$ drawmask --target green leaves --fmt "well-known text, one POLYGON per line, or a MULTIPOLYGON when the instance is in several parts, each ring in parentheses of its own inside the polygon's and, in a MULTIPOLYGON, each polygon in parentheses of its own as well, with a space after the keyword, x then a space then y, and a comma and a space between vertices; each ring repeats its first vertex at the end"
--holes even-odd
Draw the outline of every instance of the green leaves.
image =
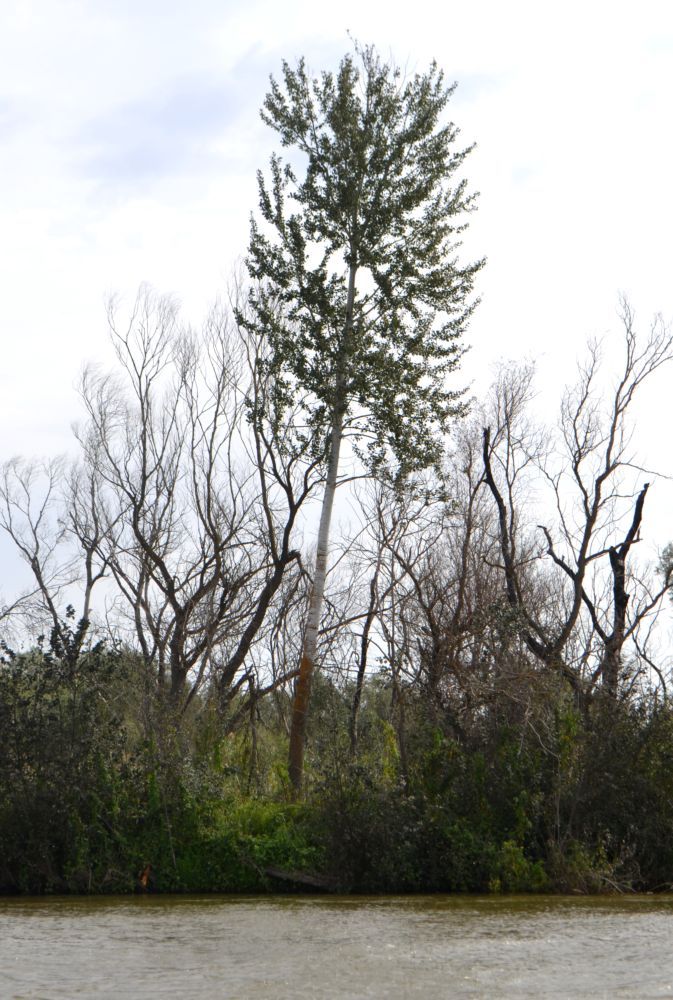
POLYGON ((399 69, 382 62, 372 47, 355 45, 355 52, 344 57, 337 71, 311 78, 303 59, 294 68, 283 62, 282 84, 272 79, 261 118, 279 134, 281 145, 292 151, 290 164, 273 155, 268 180, 258 174, 261 221, 252 220, 247 267, 256 284, 250 294, 251 314, 238 320, 267 337, 272 347, 271 367, 286 386, 309 392, 316 402, 311 421, 314 434, 325 435, 336 415, 369 417, 366 451, 374 463, 394 456, 400 467, 419 468, 438 459, 441 435, 450 420, 461 411, 460 393, 446 389, 446 377, 460 364, 460 340, 474 304, 471 300, 474 279, 483 262, 460 265, 458 258, 459 236, 475 203, 463 179, 453 179, 470 150, 456 146, 458 130, 444 115, 455 86, 447 86, 437 64, 405 81, 399 69))

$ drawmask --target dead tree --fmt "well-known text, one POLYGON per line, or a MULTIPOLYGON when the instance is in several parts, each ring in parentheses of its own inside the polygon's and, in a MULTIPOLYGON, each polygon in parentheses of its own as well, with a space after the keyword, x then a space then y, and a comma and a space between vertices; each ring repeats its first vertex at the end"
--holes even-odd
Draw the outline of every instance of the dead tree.
POLYGON ((617 383, 609 395, 599 386, 600 354, 598 345, 590 344, 587 362, 581 366, 577 385, 565 393, 561 406, 559 450, 563 458, 555 463, 552 449, 543 447, 525 427, 525 409, 529 398, 532 374, 529 370, 509 371, 496 388, 498 424, 483 431, 484 480, 497 509, 499 550, 506 598, 524 643, 537 660, 561 672, 580 700, 588 695, 599 677, 610 697, 617 698, 625 641, 634 637, 647 617, 657 608, 670 584, 670 572, 654 592, 639 585, 633 576, 630 585, 640 593, 634 601, 629 591, 627 559, 639 538, 648 484, 631 491, 625 483, 626 473, 637 474, 639 468, 631 454, 628 415, 638 388, 673 357, 673 343, 670 333, 657 318, 644 342, 636 336, 631 309, 624 301, 622 315, 624 334, 624 361, 617 383), (537 525, 546 543, 537 553, 532 545, 532 526, 526 522, 527 502, 516 490, 516 480, 524 468, 538 473, 537 488, 548 487, 556 514, 554 528, 548 523, 537 525), (566 583, 553 615, 538 607, 527 592, 530 565, 546 553, 566 583), (588 615, 599 650, 589 676, 583 676, 568 656, 568 648, 578 629, 582 615, 588 615), (525 524, 526 543, 520 544, 525 524), (612 583, 606 589, 606 573, 612 583))
POLYGON ((69 470, 64 458, 32 462, 15 458, 3 465, 0 475, 0 523, 29 572, 32 580, 4 611, 4 618, 16 638, 35 637, 41 630, 48 629, 55 638, 77 635, 78 648, 69 651, 75 657, 86 639, 89 628, 94 590, 107 571, 105 560, 100 558, 98 550, 101 534, 94 507, 94 484, 85 482, 79 471, 69 470), (75 634, 65 625, 66 607, 69 617, 76 618, 79 624, 75 634))
POLYGON ((307 458, 298 436, 282 434, 269 409, 270 381, 259 358, 264 346, 245 341, 224 310, 214 310, 200 339, 180 325, 174 303, 143 289, 126 324, 120 327, 114 307, 108 316, 121 374, 117 375, 86 371, 81 390, 89 422, 79 432, 87 474, 98 483, 98 516, 104 527, 97 546, 118 588, 117 615, 124 614, 145 661, 154 666, 158 684, 183 711, 207 680, 224 708, 240 689, 264 690, 263 679, 251 684, 245 665, 285 574, 298 564, 299 552, 292 543, 298 512, 314 485, 318 459, 307 458))

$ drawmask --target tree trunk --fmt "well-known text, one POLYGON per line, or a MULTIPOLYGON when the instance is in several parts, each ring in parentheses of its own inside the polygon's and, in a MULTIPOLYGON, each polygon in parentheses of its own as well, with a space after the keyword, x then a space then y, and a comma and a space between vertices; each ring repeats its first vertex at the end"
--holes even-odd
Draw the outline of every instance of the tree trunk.
POLYGON ((289 776, 295 795, 300 793, 302 784, 305 734, 311 683, 315 665, 319 629, 322 612, 329 546, 329 535, 334 497, 336 491, 340 451, 343 429, 343 414, 341 410, 335 416, 332 428, 327 476, 323 498, 319 529, 313 582, 298 678, 295 685, 290 734, 289 753, 289 776))
POLYGON ((365 620, 361 639, 360 656, 356 681, 356 686, 352 704, 349 724, 350 740, 350 749, 352 757, 356 756, 357 745, 357 733, 358 717, 362 696, 367 665, 370 631, 375 617, 377 605, 377 585, 379 569, 378 563, 370 583, 370 597, 368 610, 365 620))
POLYGON ((343 340, 341 350, 341 363, 337 367, 332 415, 332 423, 327 474, 319 527, 313 583, 298 678, 295 685, 292 713, 289 748, 289 776, 295 796, 300 795, 303 777, 304 747, 307 716, 311 683, 315 665, 319 629, 322 612, 329 546, 329 535, 334 497, 337 485, 340 451, 343 434, 343 425, 346 408, 346 381, 344 367, 347 362, 349 341, 352 330, 357 262, 352 260, 350 266, 343 340))

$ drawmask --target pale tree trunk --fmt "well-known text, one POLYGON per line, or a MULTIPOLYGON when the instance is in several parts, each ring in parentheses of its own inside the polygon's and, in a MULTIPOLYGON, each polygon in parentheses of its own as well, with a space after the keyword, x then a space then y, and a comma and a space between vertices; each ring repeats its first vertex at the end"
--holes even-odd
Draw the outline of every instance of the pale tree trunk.
MULTIPOLYGON (((299 672, 295 685, 289 743, 289 776, 295 796, 300 794, 303 778, 305 733, 312 677, 314 673, 327 570, 331 519, 338 478, 339 462, 346 402, 345 398, 346 386, 345 372, 337 370, 327 472, 320 519, 313 580, 299 672)), ((352 263, 349 270, 349 279, 344 332, 344 357, 352 329, 357 265, 352 263)))
POLYGON ((338 412, 332 427, 328 468, 320 520, 313 581, 299 671, 295 686, 289 744, 289 776, 295 793, 300 793, 302 783, 305 733, 311 682, 315 666, 319 630, 323 604, 329 546, 329 535, 334 497, 336 491, 340 450, 343 427, 343 416, 338 412))

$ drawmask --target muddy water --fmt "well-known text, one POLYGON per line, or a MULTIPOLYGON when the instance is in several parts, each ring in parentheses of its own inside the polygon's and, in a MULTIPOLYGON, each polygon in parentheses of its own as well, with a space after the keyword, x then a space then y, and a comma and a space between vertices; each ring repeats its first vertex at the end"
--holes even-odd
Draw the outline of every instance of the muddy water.
POLYGON ((559 997, 673 997, 673 897, 566 898, 562 897, 173 897, 103 898, 0 899, 0 999, 8 998, 222 998, 320 998, 559 997))

